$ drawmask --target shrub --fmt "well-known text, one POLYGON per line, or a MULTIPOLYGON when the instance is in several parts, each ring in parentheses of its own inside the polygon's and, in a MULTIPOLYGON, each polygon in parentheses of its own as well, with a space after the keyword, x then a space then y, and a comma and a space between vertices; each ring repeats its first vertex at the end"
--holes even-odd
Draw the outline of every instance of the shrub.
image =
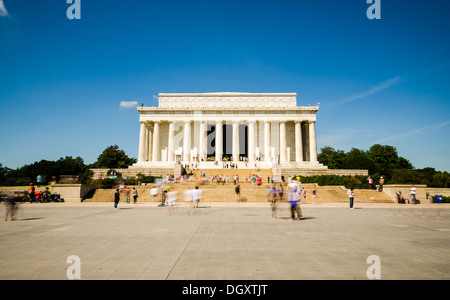
MULTIPOLYGON (((301 176, 301 183, 316 183, 320 186, 327 186, 325 185, 334 186, 344 186, 347 188, 364 189, 368 189, 370 188, 367 182, 367 176, 351 176, 329 175, 321 175, 319 176, 301 176)), ((375 183, 375 178, 374 181, 375 183)))

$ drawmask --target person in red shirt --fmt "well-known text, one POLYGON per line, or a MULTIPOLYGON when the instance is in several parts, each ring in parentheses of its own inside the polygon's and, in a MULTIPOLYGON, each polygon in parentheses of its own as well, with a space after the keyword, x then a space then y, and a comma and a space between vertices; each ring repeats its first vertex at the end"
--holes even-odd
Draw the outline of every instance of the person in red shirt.
POLYGON ((33 183, 30 183, 30 185, 28 197, 30 200, 30 202, 34 202, 35 200, 35 188, 33 183))

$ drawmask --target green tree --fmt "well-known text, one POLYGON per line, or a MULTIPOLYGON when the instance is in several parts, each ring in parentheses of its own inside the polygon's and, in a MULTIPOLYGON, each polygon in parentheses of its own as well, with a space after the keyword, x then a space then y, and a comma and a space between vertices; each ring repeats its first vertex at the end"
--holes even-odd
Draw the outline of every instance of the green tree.
POLYGON ((96 162, 91 166, 94 168, 107 168, 111 169, 120 168, 126 168, 131 165, 138 161, 134 158, 130 158, 126 155, 124 151, 119 149, 118 145, 114 145, 106 148, 99 156, 96 162))
POLYGON ((66 156, 65 158, 61 158, 54 163, 55 167, 57 171, 55 175, 57 176, 62 175, 78 175, 82 172, 83 172, 85 165, 83 159, 80 157, 73 158, 70 156, 66 156))
POLYGON ((411 163, 403 157, 399 157, 396 148, 392 146, 386 145, 375 144, 369 149, 368 153, 375 165, 375 173, 385 176, 388 181, 392 177, 392 173, 394 169, 400 169, 398 168, 407 169, 412 169, 413 167, 411 163))
POLYGON ((343 162, 343 169, 365 169, 369 171, 369 174, 373 174, 375 170, 375 165, 369 154, 365 151, 356 148, 352 148, 346 155, 346 156, 343 162))
POLYGON ((320 152, 318 155, 318 161, 326 166, 330 169, 339 169, 343 168, 343 162, 346 156, 345 152, 341 150, 335 150, 333 147, 327 146, 323 147, 322 147, 320 152))
POLYGON ((6 181, 7 175, 10 170, 9 168, 5 167, 0 163, 0 183, 4 183, 6 181))

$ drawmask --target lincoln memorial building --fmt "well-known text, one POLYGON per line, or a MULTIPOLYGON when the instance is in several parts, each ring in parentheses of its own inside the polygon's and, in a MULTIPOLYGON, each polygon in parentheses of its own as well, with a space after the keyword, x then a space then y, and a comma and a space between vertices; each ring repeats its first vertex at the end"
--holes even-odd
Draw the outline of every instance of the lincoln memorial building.
POLYGON ((316 116, 319 106, 297 106, 297 93, 202 93, 182 94, 160 93, 158 107, 138 107, 140 127, 138 162, 132 167, 139 168, 173 168, 175 164, 190 165, 195 164, 200 168, 222 168, 224 163, 238 164, 238 168, 271 168, 278 166, 287 168, 328 169, 317 161, 316 116))

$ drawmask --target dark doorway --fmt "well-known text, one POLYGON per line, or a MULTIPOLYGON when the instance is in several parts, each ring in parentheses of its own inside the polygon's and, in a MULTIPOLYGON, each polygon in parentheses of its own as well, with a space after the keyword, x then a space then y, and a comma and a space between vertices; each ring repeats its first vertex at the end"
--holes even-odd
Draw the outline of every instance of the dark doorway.
MULTIPOLYGON (((228 160, 232 157, 233 141, 233 129, 232 125, 228 124, 224 124, 222 128, 223 144, 223 153, 223 158, 227 158, 228 160)), ((207 160, 215 160, 216 152, 216 125, 210 124, 207 128, 207 160)), ((243 158, 248 156, 248 126, 245 124, 241 124, 239 127, 239 155, 243 158)))

